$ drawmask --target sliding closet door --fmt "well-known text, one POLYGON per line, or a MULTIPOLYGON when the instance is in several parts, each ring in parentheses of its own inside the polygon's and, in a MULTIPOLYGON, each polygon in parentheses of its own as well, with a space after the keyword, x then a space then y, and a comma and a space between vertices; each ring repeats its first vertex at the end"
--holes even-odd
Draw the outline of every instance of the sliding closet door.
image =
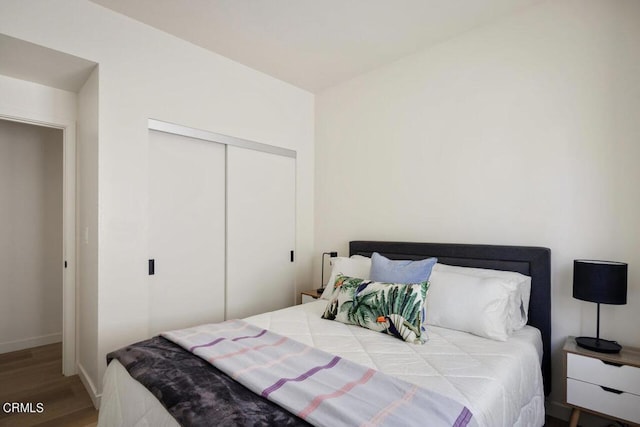
POLYGON ((227 153, 227 319, 239 318, 267 311, 283 308, 294 304, 295 290, 295 271, 291 256, 295 241, 295 158, 229 146, 227 153))
POLYGON ((225 145, 149 130, 149 253, 154 262, 154 274, 149 276, 150 332, 154 334, 161 331, 189 326, 201 323, 221 321, 224 317, 225 245, 225 145))

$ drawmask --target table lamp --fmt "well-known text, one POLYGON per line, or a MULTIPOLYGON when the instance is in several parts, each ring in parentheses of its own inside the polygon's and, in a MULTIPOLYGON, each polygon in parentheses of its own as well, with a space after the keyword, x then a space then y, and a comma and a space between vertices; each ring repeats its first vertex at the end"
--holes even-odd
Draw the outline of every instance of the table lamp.
POLYGON ((321 294, 324 290, 325 285, 324 278, 325 255, 329 255, 331 257, 329 258, 337 257, 338 253, 334 251, 332 252, 324 252, 322 255, 321 274, 321 278, 322 284, 321 282, 321 287, 317 289, 317 292, 321 294))
POLYGON ((627 294, 627 264, 622 262, 590 260, 574 260, 573 289, 573 297, 582 300, 597 303, 597 332, 596 337, 577 337, 576 342, 579 346, 593 351, 605 353, 618 353, 622 348, 617 342, 601 339, 599 333, 600 327, 600 304, 610 304, 621 305, 626 304, 627 294))

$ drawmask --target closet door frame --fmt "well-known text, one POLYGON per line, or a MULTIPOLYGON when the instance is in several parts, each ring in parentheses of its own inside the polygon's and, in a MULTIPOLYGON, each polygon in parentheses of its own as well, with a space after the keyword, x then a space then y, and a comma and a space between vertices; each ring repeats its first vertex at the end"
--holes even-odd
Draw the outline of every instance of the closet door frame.
MULTIPOLYGON (((244 139, 199 129, 189 127, 155 119, 148 119, 148 129, 151 130, 207 141, 266 153, 297 159, 297 154, 295 150, 288 149, 244 139)), ((227 316, 227 269, 225 266, 225 320, 227 316)), ((294 246, 293 250, 295 254, 296 229, 295 222, 293 226, 294 246)), ((294 180, 297 175, 297 160, 294 165, 294 180)), ((296 218, 295 207, 296 194, 294 192, 294 218, 296 218)), ((227 241, 228 233, 225 233, 225 248, 229 242, 227 241)), ((294 294, 292 301, 295 302, 295 289, 294 294)), ((296 188, 295 181, 294 188, 296 188)))
POLYGON ((208 131, 188 127, 154 119, 148 119, 148 129, 182 136, 244 148, 289 157, 296 159, 297 155, 296 151, 271 145, 248 140, 208 131))

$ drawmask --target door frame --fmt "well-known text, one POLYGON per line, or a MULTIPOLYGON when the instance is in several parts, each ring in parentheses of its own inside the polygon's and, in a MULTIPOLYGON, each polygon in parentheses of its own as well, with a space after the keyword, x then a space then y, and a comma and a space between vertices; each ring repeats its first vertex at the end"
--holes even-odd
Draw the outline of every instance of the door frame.
POLYGON ((289 149, 249 140, 190 127, 168 122, 155 119, 148 119, 148 129, 151 130, 193 138, 216 143, 260 151, 292 158, 297 159, 297 151, 289 149))
POLYGON ((63 220, 62 229, 63 233, 62 252, 63 258, 59 261, 63 264, 62 307, 62 373, 66 376, 77 374, 76 317, 76 188, 76 121, 23 110, 13 110, 5 105, 0 105, 0 119, 15 122, 63 130, 63 220), (67 261, 67 269, 63 266, 67 261))

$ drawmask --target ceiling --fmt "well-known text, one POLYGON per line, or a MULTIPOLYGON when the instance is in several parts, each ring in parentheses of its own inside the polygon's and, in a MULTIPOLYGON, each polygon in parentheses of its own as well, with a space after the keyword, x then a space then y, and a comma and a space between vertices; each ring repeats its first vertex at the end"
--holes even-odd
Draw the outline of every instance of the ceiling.
POLYGON ((277 78, 312 92, 317 92, 389 63, 533 4, 540 0, 188 0, 90 0, 99 4, 277 78))

